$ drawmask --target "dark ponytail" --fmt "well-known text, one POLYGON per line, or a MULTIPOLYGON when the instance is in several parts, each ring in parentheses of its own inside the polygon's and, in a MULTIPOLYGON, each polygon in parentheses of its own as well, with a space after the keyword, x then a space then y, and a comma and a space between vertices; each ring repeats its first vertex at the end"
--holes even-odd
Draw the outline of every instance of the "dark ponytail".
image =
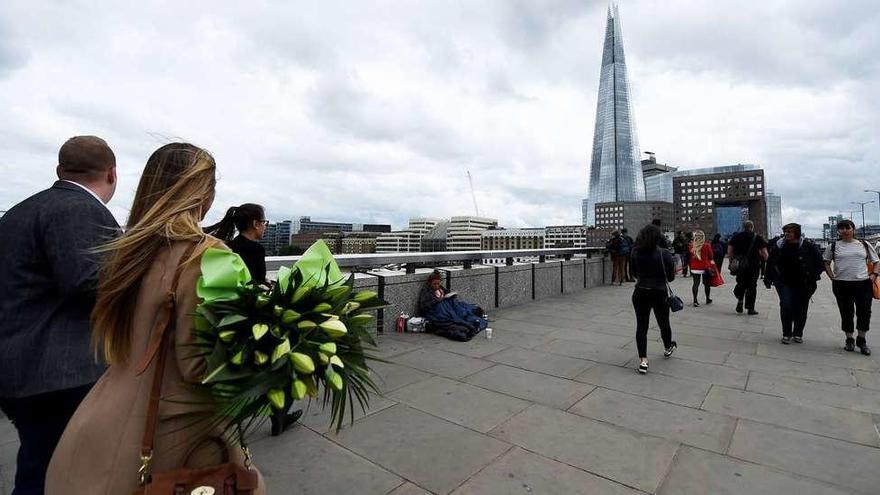
POLYGON ((256 204, 246 203, 236 207, 229 208, 221 221, 216 224, 206 227, 205 232, 216 237, 225 242, 230 242, 233 238, 236 230, 241 233, 253 227, 253 221, 263 221, 265 216, 263 206, 256 204))

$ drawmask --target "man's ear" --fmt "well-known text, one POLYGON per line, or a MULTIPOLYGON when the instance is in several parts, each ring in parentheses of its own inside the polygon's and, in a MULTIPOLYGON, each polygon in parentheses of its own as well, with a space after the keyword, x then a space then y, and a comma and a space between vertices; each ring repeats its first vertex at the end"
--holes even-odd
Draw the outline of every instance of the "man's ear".
POLYGON ((108 168, 105 179, 108 184, 115 184, 117 180, 117 175, 115 166, 108 168))
POLYGON ((59 178, 57 179, 62 179, 62 169, 60 164, 56 166, 56 176, 59 178))

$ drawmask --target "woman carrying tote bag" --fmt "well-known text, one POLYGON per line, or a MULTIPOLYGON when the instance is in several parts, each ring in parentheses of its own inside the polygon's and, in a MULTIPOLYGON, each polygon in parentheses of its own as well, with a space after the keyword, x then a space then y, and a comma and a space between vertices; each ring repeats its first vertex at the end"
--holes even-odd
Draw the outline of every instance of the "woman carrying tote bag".
POLYGON ((648 372, 647 345, 647 334, 650 315, 652 310, 659 326, 664 347, 664 357, 670 357, 677 347, 676 342, 672 340, 672 332, 669 319, 670 308, 668 300, 670 297, 668 285, 675 277, 673 256, 666 250, 658 248, 658 241, 662 234, 655 225, 647 225, 638 234, 632 254, 632 268, 637 281, 632 297, 632 301, 636 317, 636 342, 640 361, 637 370, 640 374, 644 374, 648 372))

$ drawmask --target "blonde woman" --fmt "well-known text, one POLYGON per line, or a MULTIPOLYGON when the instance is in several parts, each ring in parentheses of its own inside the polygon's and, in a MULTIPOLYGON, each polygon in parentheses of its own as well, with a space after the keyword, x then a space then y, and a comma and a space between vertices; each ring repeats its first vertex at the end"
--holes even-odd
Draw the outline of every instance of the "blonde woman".
MULTIPOLYGON (((215 189, 215 161, 209 153, 191 144, 171 143, 156 150, 147 162, 136 193, 124 236, 104 247, 109 259, 100 271, 97 302, 92 313, 93 342, 97 352, 110 366, 88 394, 70 421, 53 456, 47 475, 46 493, 72 495, 114 495, 131 493, 138 487, 141 445, 150 390, 157 360, 144 360, 168 293, 175 292, 175 314, 171 315, 173 324, 163 372, 164 376, 151 465, 152 473, 181 468, 187 452, 218 432, 209 427, 212 411, 204 396, 197 394, 186 385, 200 381, 206 369, 205 359, 194 356, 188 345, 194 340, 192 315, 197 304, 196 283, 199 276, 201 254, 209 247, 227 249, 222 242, 205 234, 199 225, 213 202, 215 189), (171 290, 175 272, 180 274, 176 292, 171 290), (137 369, 146 363, 150 363, 141 374, 137 369)), ((221 448, 213 443, 197 449, 186 467, 207 466, 221 462, 221 448)), ((241 449, 231 447, 232 462, 245 463, 241 449)), ((257 494, 266 492, 261 480, 257 494)))
POLYGON ((710 296, 711 289, 709 282, 717 268, 714 259, 713 249, 706 241, 705 233, 701 230, 695 230, 693 233, 693 240, 688 248, 690 257, 689 266, 693 280, 692 290, 693 300, 693 306, 696 307, 700 305, 698 301, 698 291, 701 279, 703 283, 707 305, 712 303, 710 296))

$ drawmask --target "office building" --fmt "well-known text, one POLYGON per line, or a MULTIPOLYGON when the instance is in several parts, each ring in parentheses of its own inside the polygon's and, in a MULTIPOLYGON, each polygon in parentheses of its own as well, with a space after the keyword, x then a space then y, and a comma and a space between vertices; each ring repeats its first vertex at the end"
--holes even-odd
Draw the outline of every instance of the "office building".
POLYGON ((391 226, 386 224, 365 224, 334 222, 314 221, 308 216, 301 216, 299 219, 292 222, 292 233, 295 234, 313 232, 318 232, 322 233, 329 232, 355 232, 359 231, 368 232, 391 232, 391 226))
POLYGON ((615 230, 626 228, 633 237, 644 227, 656 219, 660 220, 662 226, 673 226, 673 204, 666 202, 652 202, 642 201, 640 202, 618 202, 600 203, 595 205, 596 223, 596 228, 615 230))
POLYGON ((768 236, 771 238, 782 234, 782 201, 781 196, 775 194, 771 191, 765 191, 765 197, 767 212, 768 236))
POLYGON ((726 237, 740 230, 743 220, 754 221, 756 232, 763 236, 767 235, 767 210, 765 198, 764 171, 756 165, 738 165, 679 171, 674 172, 673 180, 674 220, 675 230, 691 231, 697 229, 703 230, 710 239, 716 232, 726 237))
POLYGON ((545 228, 516 228, 512 229, 503 229, 487 230, 481 233, 481 250, 508 250, 531 249, 541 249, 544 247, 545 233, 545 228))
POLYGON ((471 216, 454 216, 450 220, 447 230, 447 238, 446 247, 447 251, 477 251, 481 249, 481 233, 487 230, 497 228, 497 220, 491 218, 471 216))
POLYGON ((417 252, 421 251, 421 242, 422 238, 443 220, 432 218, 411 218, 407 229, 382 233, 376 238, 376 253, 405 252, 417 252))
POLYGON ((440 220, 430 230, 425 233, 420 242, 422 252, 441 252, 446 251, 448 228, 450 222, 447 220, 440 220))
POLYGON ((589 229, 582 225, 563 225, 561 226, 549 226, 545 227, 545 231, 544 248, 580 248, 587 247, 586 233, 589 229))

